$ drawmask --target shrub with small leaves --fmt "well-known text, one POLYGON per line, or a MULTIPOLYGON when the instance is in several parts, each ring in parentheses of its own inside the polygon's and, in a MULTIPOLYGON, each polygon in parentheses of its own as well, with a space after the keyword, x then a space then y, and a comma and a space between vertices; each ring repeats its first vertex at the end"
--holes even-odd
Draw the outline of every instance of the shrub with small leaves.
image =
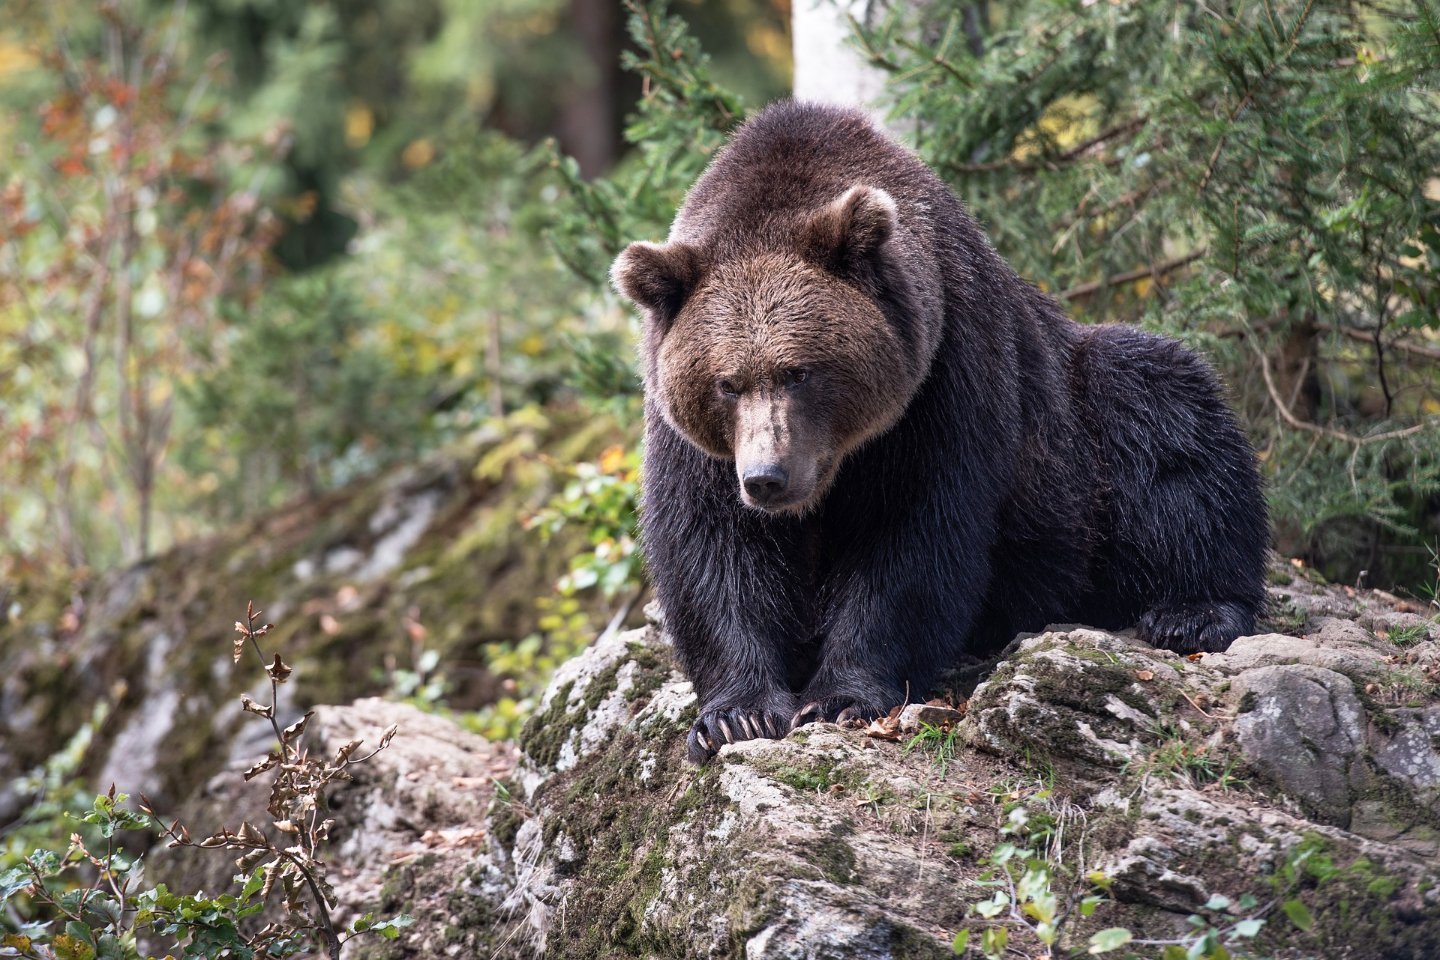
POLYGON ((242 709, 269 721, 278 745, 244 772, 246 782, 269 774, 268 824, 224 827, 197 841, 179 821, 161 822, 145 797, 136 811, 126 807, 127 796, 113 787, 76 820, 104 840, 104 852, 74 831, 63 854, 40 848, 0 874, 0 957, 33 960, 129 960, 142 956, 138 944, 169 943, 171 957, 249 960, 323 954, 338 960, 343 943, 367 933, 393 939, 414 920, 404 914, 380 921, 368 913, 341 929, 331 915, 338 903, 321 850, 335 821, 326 816, 325 792, 333 785, 352 778, 348 768, 386 750, 397 730, 392 724, 370 751, 361 753, 362 740, 349 741, 330 758, 312 757, 301 741, 313 711, 282 728, 277 717, 278 687, 289 680, 292 669, 277 652, 267 656, 260 642, 272 629, 249 604, 244 621, 236 621, 235 661, 252 649, 271 681, 268 703, 242 695, 242 709), (128 855, 115 839, 122 831, 157 830, 175 847, 226 851, 236 856, 238 891, 213 897, 175 894, 163 885, 141 889, 140 858, 128 855), (274 892, 281 893, 284 916, 261 925, 262 915, 274 892))

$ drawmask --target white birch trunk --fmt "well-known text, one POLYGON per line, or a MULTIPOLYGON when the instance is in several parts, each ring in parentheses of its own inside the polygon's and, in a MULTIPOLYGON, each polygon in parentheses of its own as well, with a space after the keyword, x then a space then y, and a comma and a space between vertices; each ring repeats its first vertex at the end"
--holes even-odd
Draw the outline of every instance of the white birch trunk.
POLYGON ((878 25, 899 6, 915 6, 915 0, 792 0, 792 38, 794 66, 793 94, 795 99, 852 106, 864 109, 882 126, 903 137, 907 132, 886 120, 888 101, 885 88, 888 73, 868 61, 852 41, 853 31, 851 19, 867 27, 878 25))

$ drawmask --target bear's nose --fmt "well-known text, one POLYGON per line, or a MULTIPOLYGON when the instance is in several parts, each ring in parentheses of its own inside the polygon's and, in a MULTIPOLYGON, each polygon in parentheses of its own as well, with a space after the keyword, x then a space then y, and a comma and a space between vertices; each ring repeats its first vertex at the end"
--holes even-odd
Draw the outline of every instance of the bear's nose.
POLYGON ((745 490, 754 501, 761 504, 772 502, 784 494, 788 483, 788 475, 785 469, 778 464, 765 464, 746 467, 743 478, 745 490))

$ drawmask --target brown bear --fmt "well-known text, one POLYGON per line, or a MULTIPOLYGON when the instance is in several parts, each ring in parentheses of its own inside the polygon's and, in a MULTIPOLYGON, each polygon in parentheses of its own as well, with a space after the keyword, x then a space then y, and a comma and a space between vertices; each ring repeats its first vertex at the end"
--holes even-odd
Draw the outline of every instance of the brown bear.
POLYGON ((1177 342, 1124 326, 1081 326, 1009 268, 943 181, 856 110, 783 101, 744 123, 689 193, 664 244, 634 243, 614 263, 614 285, 644 311, 645 444, 641 533, 649 569, 679 660, 700 698, 688 751, 698 762, 727 742, 782 735, 809 720, 869 719, 926 694, 938 673, 963 655, 993 651, 1017 633, 1060 621, 1138 628, 1142 638, 1177 651, 1219 650, 1252 628, 1262 605, 1268 527, 1256 459, 1208 364, 1177 342))

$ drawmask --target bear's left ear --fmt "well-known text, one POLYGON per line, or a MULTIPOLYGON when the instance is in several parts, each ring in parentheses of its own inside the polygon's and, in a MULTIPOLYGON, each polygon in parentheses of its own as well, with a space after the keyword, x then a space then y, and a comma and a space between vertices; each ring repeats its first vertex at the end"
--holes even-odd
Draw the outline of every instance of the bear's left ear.
POLYGON ((812 215, 802 234, 802 252, 807 259, 839 275, 847 275, 863 262, 872 258, 895 231, 898 220, 897 205, 889 193, 880 188, 858 185, 851 188, 823 209, 812 215))
POLYGON ((700 251, 694 245, 682 242, 662 244, 636 242, 631 244, 618 256, 611 269, 612 282, 617 291, 637 305, 647 310, 663 332, 667 329, 701 279, 702 271, 700 251))

